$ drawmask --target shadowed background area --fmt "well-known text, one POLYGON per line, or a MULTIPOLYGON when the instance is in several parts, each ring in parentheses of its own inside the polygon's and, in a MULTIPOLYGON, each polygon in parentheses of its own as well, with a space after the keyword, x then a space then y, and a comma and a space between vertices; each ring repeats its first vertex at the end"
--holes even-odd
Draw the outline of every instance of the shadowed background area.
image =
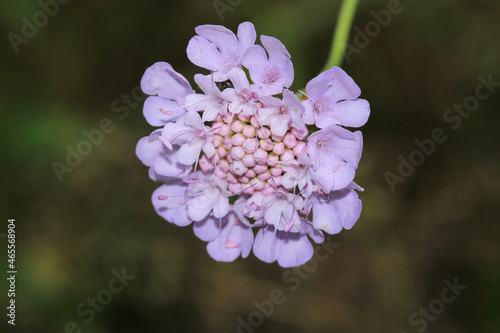
POLYGON ((16 326, 6 325, 7 282, 1 282, 1 326, 13 332, 267 332, 500 332, 500 254, 498 212, 500 160, 497 153, 500 100, 500 2, 493 0, 400 1, 361 0, 349 41, 349 60, 341 65, 354 79, 371 105, 371 117, 363 130, 364 150, 355 181, 366 190, 360 194, 364 211, 353 229, 330 237, 332 252, 320 248, 320 258, 294 271, 263 263, 253 256, 230 263, 217 263, 206 254, 205 244, 193 235, 192 227, 178 228, 156 215, 149 198, 158 185, 148 178, 147 169, 135 156, 136 141, 153 131, 142 115, 143 96, 137 88, 145 69, 157 61, 167 61, 192 83, 195 72, 208 73, 189 62, 184 51, 198 24, 221 24, 236 32, 239 22, 252 21, 258 33, 279 38, 291 53, 295 71, 293 90, 302 89, 308 80, 316 76, 326 61, 340 2, 327 0, 305 1, 221 0, 217 11, 213 1, 70 1, 44 20, 38 1, 3 0, 0 5, 0 26, 3 33, 0 91, 1 184, 0 265, 6 276, 7 218, 16 218, 17 251, 16 326), (89 148, 82 143, 95 128, 103 132, 89 148), (87 154, 79 159, 67 160, 68 151, 79 148, 87 154), (35 16, 40 26, 33 31, 23 27, 35 16), (66 165, 65 173, 55 175, 54 162, 66 165), (427 142, 427 154, 420 153, 415 140, 427 142), (440 142, 430 144, 434 130, 441 129, 440 142), (467 102, 461 113, 446 111, 467 102), (13 45, 9 39, 9 31, 19 36, 13 45), (403 160, 417 162, 418 166, 402 166, 403 160))

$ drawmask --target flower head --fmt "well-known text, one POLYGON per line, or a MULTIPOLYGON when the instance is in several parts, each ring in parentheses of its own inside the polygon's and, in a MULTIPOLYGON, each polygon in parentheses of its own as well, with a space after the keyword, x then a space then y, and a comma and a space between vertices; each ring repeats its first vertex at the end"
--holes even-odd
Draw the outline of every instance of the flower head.
POLYGON ((183 227, 193 223, 194 234, 207 243, 207 252, 217 261, 233 261, 239 256, 246 258, 251 251, 264 262, 276 262, 283 267, 293 267, 307 262, 313 254, 312 240, 320 244, 324 239, 324 232, 332 234, 352 227, 360 215, 361 203, 355 190, 361 190, 353 181, 362 152, 362 136, 360 131, 352 132, 341 126, 359 127, 366 122, 369 112, 369 103, 359 98, 360 89, 342 69, 335 67, 319 75, 307 84, 305 97, 301 100, 289 89, 293 81, 293 68, 290 55, 283 44, 273 37, 261 36, 262 45, 255 45, 256 36, 253 24, 246 22, 239 25, 237 36, 222 26, 206 25, 196 28, 197 35, 190 40, 187 50, 188 58, 195 64, 211 72, 195 74, 194 80, 201 91, 195 92, 184 77, 174 71, 169 64, 160 62, 147 69, 141 82, 144 92, 150 95, 144 104, 144 116, 150 124, 161 128, 139 141, 136 148, 137 157, 150 169, 150 178, 163 183, 153 194, 153 204, 158 214, 173 224, 183 227))

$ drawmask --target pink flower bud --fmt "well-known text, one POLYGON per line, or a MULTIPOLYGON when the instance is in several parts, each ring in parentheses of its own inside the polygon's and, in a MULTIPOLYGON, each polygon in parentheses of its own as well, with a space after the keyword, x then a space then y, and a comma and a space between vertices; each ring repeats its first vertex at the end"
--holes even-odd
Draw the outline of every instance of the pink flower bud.
POLYGON ((239 184, 239 182, 237 178, 231 173, 227 173, 227 179, 229 183, 234 184, 239 184))
POLYGON ((250 183, 255 191, 259 191, 265 188, 266 183, 262 181, 258 178, 254 178, 250 180, 250 183))
POLYGON ((276 166, 278 167, 272 167, 270 171, 272 176, 275 177, 281 176, 283 171, 281 168, 281 167, 276 166))
POLYGON ((266 172, 259 174, 258 179, 263 180, 261 181, 266 181, 266 180, 271 178, 272 176, 270 171, 268 169, 266 172))
POLYGON ((230 123, 233 117, 233 114, 232 114, 228 112, 229 113, 226 113, 223 117, 223 121, 226 123, 230 123))
POLYGON ((248 122, 250 118, 251 117, 247 115, 242 112, 239 112, 237 115, 238 119, 243 122, 248 122))
POLYGON ((280 155, 284 153, 285 149, 284 143, 282 142, 278 142, 280 143, 275 144, 273 148, 273 152, 277 155, 280 155))
POLYGON ((294 147, 293 151, 295 155, 296 156, 298 157, 300 153, 305 152, 306 146, 306 144, 304 142, 300 141, 300 143, 299 141, 295 147, 294 147))
POLYGON ((268 170, 268 166, 266 165, 256 165, 253 169, 256 173, 260 175, 261 174, 267 171, 268 170))
POLYGON ((217 153, 220 159, 222 159, 226 156, 227 152, 224 148, 225 147, 219 146, 217 150, 217 153))
POLYGON ((241 176, 247 172, 248 170, 248 168, 240 161, 234 161, 232 164, 232 173, 236 175, 241 176))
POLYGON ((220 126, 224 124, 220 121, 214 121, 214 123, 213 123, 211 128, 212 128, 214 134, 218 134, 219 132, 220 126))
POLYGON ((244 176, 240 176, 239 178, 239 182, 242 184, 245 184, 242 186, 245 186, 248 182, 249 184, 250 179, 244 176))
POLYGON ((261 139, 259 142, 260 148, 261 148, 267 151, 271 151, 273 148, 273 144, 272 144, 264 139, 261 139))
POLYGON ((259 148, 255 151, 254 156, 255 162, 258 164, 267 164, 268 154, 266 151, 260 148, 259 148))
POLYGON ((238 120, 232 122, 230 127, 233 132, 238 133, 242 131, 244 126, 242 122, 238 120))
POLYGON ((279 142, 283 140, 284 136, 280 136, 273 134, 271 135, 273 136, 271 136, 274 141, 279 142))
POLYGON ((256 173, 253 169, 249 169, 245 174, 245 177, 249 178, 253 178, 256 177, 256 173))
POLYGON ((270 195, 274 193, 275 192, 275 188, 272 186, 267 185, 262 191, 263 194, 266 195, 270 195))
POLYGON ((246 137, 251 138, 255 137, 256 131, 255 127, 250 125, 246 125, 243 129, 242 133, 243 133, 246 137))
POLYGON ((300 130, 293 128, 291 129, 291 133, 294 134, 297 139, 302 140, 307 137, 308 133, 308 130, 306 126, 305 126, 300 130))
POLYGON ((233 148, 230 153, 230 154, 232 158, 233 159, 237 161, 241 160, 245 155, 245 152, 242 147, 238 146, 234 147, 233 148))
POLYGON ((222 141, 222 146, 227 150, 231 150, 232 146, 233 146, 231 142, 231 139, 229 138, 227 138, 222 141))
POLYGON ((291 149, 295 147, 297 143, 296 137, 293 134, 289 133, 285 135, 283 142, 284 143, 286 147, 291 149))
POLYGON ((229 169, 229 165, 227 161, 225 160, 220 160, 218 164, 218 168, 222 171, 226 173, 229 169))
POLYGON ((250 119, 250 121, 251 125, 255 127, 255 128, 259 127, 259 123, 256 117, 254 116, 253 115, 250 119))
POLYGON ((223 137, 220 137, 222 136, 216 134, 215 136, 214 134, 213 144, 216 148, 218 146, 222 143, 223 137))
POLYGON ((256 165, 256 161, 255 160, 254 155, 250 154, 246 154, 242 159, 243 164, 247 167, 250 168, 255 166, 256 165))
POLYGON ((238 183, 239 184, 234 184, 230 183, 229 186, 229 191, 233 193, 233 194, 237 194, 241 193, 242 189, 242 185, 238 183))
POLYGON ((215 173, 216 176, 221 179, 225 179, 227 176, 227 174, 218 168, 216 168, 215 173))
POLYGON ((264 139, 269 138, 270 134, 271 136, 271 132, 268 128, 264 127, 260 127, 257 131, 257 135, 260 139, 264 139))
POLYGON ((234 134, 231 139, 231 142, 233 146, 238 146, 242 145, 246 138, 241 134, 239 133, 235 134, 234 134))
POLYGON ((258 143, 257 139, 253 138, 248 138, 243 142, 242 147, 245 151, 245 152, 250 154, 251 153, 255 152, 258 147, 258 143))
POLYGON ((280 186, 282 185, 281 181, 282 177, 280 176, 278 177, 271 177, 273 178, 266 181, 270 184, 272 184, 276 186, 280 186))
POLYGON ((253 194, 255 191, 253 187, 249 186, 247 187, 245 187, 247 188, 243 190, 243 193, 249 194, 253 194))
POLYGON ((286 149, 284 153, 280 156, 280 160, 282 161, 286 161, 295 159, 294 152, 292 150, 288 149, 286 149))
POLYGON ((206 172, 214 169, 214 164, 212 159, 206 158, 208 157, 204 154, 200 160, 199 161, 199 165, 202 170, 206 172))
POLYGON ((279 161, 279 156, 275 154, 271 153, 270 152, 268 159, 268 165, 272 167, 276 166, 277 164, 277 163, 273 161, 279 161))
POLYGON ((229 128, 227 124, 222 124, 219 129, 218 134, 222 135, 220 136, 225 136, 229 134, 229 128))

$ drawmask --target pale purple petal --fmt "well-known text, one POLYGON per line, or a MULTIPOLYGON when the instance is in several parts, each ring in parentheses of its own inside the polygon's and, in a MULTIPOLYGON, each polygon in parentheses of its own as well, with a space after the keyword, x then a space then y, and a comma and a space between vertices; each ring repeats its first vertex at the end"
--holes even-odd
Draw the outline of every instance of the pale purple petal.
POLYGON ((275 235, 273 227, 262 227, 258 232, 255 238, 253 249, 253 252, 256 257, 264 262, 271 263, 277 260, 280 249, 281 242, 276 242, 275 235))
POLYGON ((206 194, 201 194, 194 197, 188 200, 188 216, 195 221, 200 221, 204 219, 208 215, 212 209, 214 204, 215 198, 208 193, 204 193, 206 194))
POLYGON ((144 104, 143 113, 146 119, 150 125, 155 126, 164 126, 166 123, 174 121, 178 118, 186 113, 186 109, 180 108, 177 102, 160 97, 156 96, 151 96, 146 99, 144 104))
POLYGON ((152 199, 153 205, 158 214, 170 222, 179 226, 186 226, 193 222, 188 218, 185 203, 186 203, 185 198, 187 187, 185 184, 180 181, 172 181, 164 185, 163 185, 153 192, 152 199))
POLYGON ((360 97, 361 91, 359 87, 354 81, 344 70, 339 67, 334 66, 330 69, 334 74, 334 79, 331 83, 331 89, 334 93, 335 99, 337 101, 354 99, 360 97))
POLYGON ((335 206, 341 221, 342 225, 345 229, 351 229, 360 216, 362 208, 362 203, 358 196, 356 192, 352 190, 342 190, 340 191, 335 191, 330 194, 330 198, 335 206))
POLYGON ((318 166, 323 165, 331 167, 336 167, 339 163, 334 159, 338 157, 347 162, 355 168, 357 168, 359 160, 361 156, 362 146, 362 137, 360 131, 353 133, 339 126, 333 125, 309 135, 307 146, 307 152, 314 164, 318 166))
POLYGON ((219 196, 218 196, 214 202, 213 207, 213 213, 216 218, 221 218, 225 216, 229 212, 230 208, 229 200, 227 197, 219 196))
MULTIPOLYGON (((212 216, 207 216, 206 218, 200 221, 195 222, 193 226, 194 234, 199 238, 204 241, 210 241, 216 238, 220 234, 221 230, 220 219, 212 216)), ((227 223, 227 218, 226 218, 224 223, 227 223)))
POLYGON ((206 39, 202 37, 198 36, 194 36, 189 42, 187 49, 187 55, 190 61, 194 64, 200 67, 208 69, 214 71, 218 68, 219 64, 223 63, 224 61, 223 55, 221 54, 215 45, 206 39))
POLYGON ((313 206, 313 224, 316 229, 323 230, 329 234, 335 234, 339 233, 342 229, 342 223, 336 208, 331 201, 327 200, 318 200, 313 206))
POLYGON ((334 191, 327 195, 317 196, 316 200, 313 205, 313 224, 315 228, 323 230, 330 234, 335 234, 340 232, 342 228, 351 229, 360 216, 362 206, 357 194, 354 190, 346 189, 334 191))
POLYGON ((305 115, 305 121, 308 125, 314 123, 320 128, 325 128, 331 125, 340 125, 354 127, 358 127, 365 124, 370 114, 370 108, 368 102, 358 98, 361 92, 360 89, 353 80, 341 69, 337 67, 332 67, 331 69, 320 74, 309 82, 306 87, 307 100, 303 102, 306 110, 305 115))
POLYGON ((234 214, 228 216, 228 223, 226 223, 219 234, 207 244, 207 250, 211 257, 218 261, 229 262, 234 260, 241 255, 244 259, 247 257, 251 250, 253 242, 253 233, 250 227, 243 224, 236 220, 234 214))
POLYGON ((154 132, 149 136, 141 138, 136 146, 136 154, 143 164, 147 166, 152 166, 155 160, 164 150, 164 145, 158 139, 154 138, 157 137, 159 133, 155 134, 154 132))
POLYGON ((342 101, 336 104, 334 108, 335 112, 340 124, 351 127, 360 127, 364 125, 367 121, 369 117, 370 113, 370 105, 366 100, 362 99, 358 99, 354 100, 350 100, 342 101))
POLYGON ((277 259, 280 266, 286 268, 299 266, 305 263, 311 259, 314 253, 314 249, 312 245, 307 236, 307 235, 299 233, 287 233, 278 231, 277 237, 279 242, 282 244, 280 248, 280 252, 277 259))
POLYGON ((240 57, 243 55, 250 46, 254 45, 256 38, 256 32, 254 26, 251 22, 244 22, 239 25, 237 35, 239 42, 237 53, 240 57))
POLYGON ((232 31, 222 26, 218 25, 203 25, 195 28, 196 33, 200 36, 212 42, 224 57, 226 59, 231 57, 235 53, 238 46, 238 40, 232 31))
POLYGON ((293 82, 294 76, 293 64, 290 60, 290 55, 283 44, 277 39, 273 37, 267 36, 261 36, 261 40, 262 44, 266 50, 269 55, 269 62, 278 69, 279 75, 279 79, 278 83, 283 87, 286 88, 290 87, 293 82))
POLYGON ((154 162, 153 168, 155 172, 159 175, 169 177, 174 177, 176 178, 181 177, 187 173, 188 173, 191 168, 190 166, 178 163, 178 162, 175 156, 175 152, 165 153, 160 155, 154 162))
POLYGON ((149 95, 157 95, 164 98, 177 101, 181 106, 184 102, 185 96, 194 92, 189 83, 182 75, 173 70, 172 66, 165 62, 157 62, 147 69, 141 80, 141 87, 144 92, 149 95))
POLYGON ((201 151, 202 146, 203 142, 202 140, 197 140, 191 143, 186 143, 181 146, 177 151, 175 155, 178 163, 186 165, 191 165, 195 163, 198 158, 201 151))

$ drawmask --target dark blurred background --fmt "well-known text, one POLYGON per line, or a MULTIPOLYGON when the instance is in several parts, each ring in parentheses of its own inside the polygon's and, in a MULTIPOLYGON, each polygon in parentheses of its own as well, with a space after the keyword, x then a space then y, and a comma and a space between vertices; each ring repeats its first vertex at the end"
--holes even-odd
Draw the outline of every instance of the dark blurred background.
POLYGON ((205 244, 194 236, 191 227, 177 228, 156 215, 149 198, 158 185, 148 178, 147 169, 135 156, 135 143, 153 130, 142 117, 143 96, 136 90, 145 69, 157 61, 167 61, 193 84, 193 74, 204 71, 189 63, 184 51, 198 24, 221 24, 236 32, 239 22, 252 21, 258 33, 279 38, 291 53, 296 75, 292 89, 302 89, 324 66, 341 1, 330 0, 230 1, 74 1, 59 5, 58 13, 44 20, 38 1, 1 0, 0 25, 4 37, 0 63, 1 212, 0 239, 2 277, 7 275, 7 218, 16 218, 17 246, 16 326, 6 325, 7 283, 1 278, 2 332, 102 332, 495 332, 500 331, 500 254, 498 212, 500 161, 498 157, 500 86, 478 88, 489 97, 473 105, 480 77, 500 82, 500 2, 496 0, 400 1, 361 0, 348 44, 356 49, 342 66, 362 88, 362 97, 371 103, 371 120, 363 127, 364 151, 355 181, 362 186, 363 213, 353 229, 330 237, 339 246, 324 260, 293 271, 260 262, 253 256, 230 263, 217 263, 206 254, 205 244), (406 160, 419 148, 413 141, 429 139, 436 128, 442 128, 447 138, 410 173, 389 185, 387 175, 398 175, 399 156, 406 160), (86 151, 84 130, 89 132, 104 125, 107 131, 89 153, 58 178, 54 170, 54 161, 65 165, 69 148, 86 151), (473 112, 445 121, 447 110, 468 101, 473 112), (374 24, 376 14, 389 8, 400 10, 382 23, 374 24), (272 291, 283 295, 271 311, 269 300, 272 291), (129 279, 121 289, 115 277, 124 271, 129 279), (35 16, 40 28, 22 28, 35 16), (468 288, 447 291, 447 282, 468 288), (213 3, 226 6, 221 18, 213 3), (97 297, 95 311, 87 304, 97 297))

